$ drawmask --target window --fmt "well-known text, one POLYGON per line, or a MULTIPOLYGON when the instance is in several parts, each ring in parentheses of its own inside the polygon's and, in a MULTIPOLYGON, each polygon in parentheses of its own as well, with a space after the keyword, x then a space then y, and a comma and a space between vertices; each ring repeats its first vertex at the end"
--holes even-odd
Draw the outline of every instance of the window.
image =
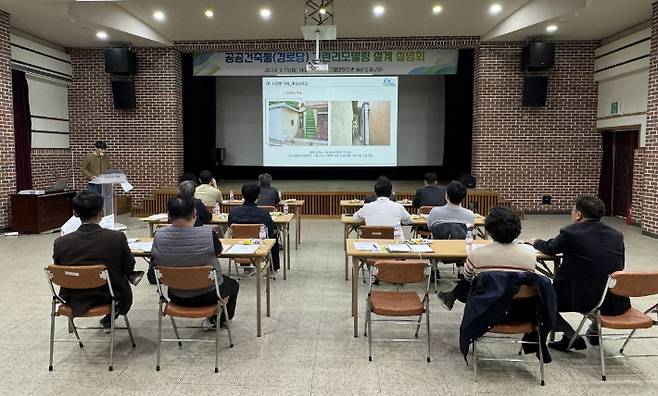
POLYGON ((293 126, 295 125, 295 120, 293 119, 290 120, 290 125, 293 126))

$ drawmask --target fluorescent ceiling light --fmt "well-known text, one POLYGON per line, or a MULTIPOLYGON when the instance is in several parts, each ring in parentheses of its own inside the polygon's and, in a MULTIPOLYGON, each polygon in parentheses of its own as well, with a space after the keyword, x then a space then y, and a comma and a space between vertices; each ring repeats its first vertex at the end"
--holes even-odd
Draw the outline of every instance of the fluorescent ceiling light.
POLYGON ((209 9, 204 12, 204 13, 207 18, 212 18, 214 17, 214 13, 213 10, 209 9))
POLYGON ((546 27, 546 31, 549 33, 553 33, 558 30, 558 29, 557 25, 551 24, 553 25, 549 25, 546 27))
POLYGON ((373 14, 378 17, 383 15, 385 12, 385 8, 381 5, 376 5, 373 9, 373 14))
POLYGON ((158 21, 161 22, 165 20, 165 15, 162 11, 158 10, 153 13, 153 18, 158 21))
POLYGON ((271 16, 271 10, 267 8, 264 8, 260 10, 260 14, 261 18, 265 19, 269 19, 271 16))
POLYGON ((500 4, 494 3, 496 4, 492 4, 489 9, 489 13, 492 15, 496 15, 502 11, 502 7, 500 4))
POLYGON ((436 15, 437 14, 441 13, 442 9, 442 6, 440 5, 435 5, 432 9, 432 13, 436 15))
POLYGON ((107 40, 108 38, 108 34, 104 31, 99 31, 96 33, 96 37, 99 39, 103 40, 107 40))

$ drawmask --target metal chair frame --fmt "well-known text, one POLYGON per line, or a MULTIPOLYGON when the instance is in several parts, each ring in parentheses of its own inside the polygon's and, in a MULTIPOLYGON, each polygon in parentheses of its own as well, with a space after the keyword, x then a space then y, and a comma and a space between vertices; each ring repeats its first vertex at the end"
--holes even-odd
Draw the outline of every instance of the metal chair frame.
MULTIPOLYGON (((426 317, 427 343, 427 362, 430 362, 430 342, 431 344, 429 298, 430 276, 426 274, 426 279, 421 281, 426 283, 425 293, 421 301, 424 307, 424 312, 419 315, 417 319, 373 319, 371 309, 370 299, 374 283, 373 270, 376 265, 369 268, 369 273, 371 281, 369 283, 369 290, 366 299, 366 310, 364 324, 364 336, 368 336, 369 357, 369 361, 372 361, 372 342, 423 342, 417 339, 422 321, 423 313, 426 317), (401 325, 411 325, 416 326, 414 338, 372 339, 372 322, 388 322, 401 325)), ((395 286, 397 292, 402 284, 396 283, 395 286)), ((431 266, 425 262, 426 267, 431 270, 431 266)), ((403 260, 399 263, 405 263, 403 260)), ((382 260, 385 261, 392 261, 390 260, 382 260)))
MULTIPOLYGON (((358 237, 364 239, 376 239, 369 236, 363 236, 362 233, 363 229, 368 230, 368 227, 372 228, 381 229, 386 229, 387 232, 390 227, 391 235, 395 234, 394 233, 394 228, 396 227, 390 226, 361 226, 357 229, 358 237)), ((366 284, 366 271, 370 271, 371 269, 367 262, 367 259, 359 259, 359 269, 361 270, 363 278, 363 283, 366 284)), ((383 239, 393 239, 392 235, 391 238, 380 238, 383 239)))
MULTIPOLYGON (((231 277, 232 271, 232 263, 235 268, 236 276, 235 280, 241 280, 249 277, 240 276, 238 262, 234 259, 229 257, 228 270, 228 276, 231 277)), ((272 280, 276 280, 276 276, 274 272, 271 268, 272 264, 271 253, 269 253, 266 259, 270 268, 269 273, 272 280)), ((237 223, 230 226, 229 229, 231 232, 231 237, 236 238, 233 234, 233 225, 246 225, 259 226, 259 230, 262 224, 239 224, 237 223)), ((260 236, 257 233, 256 235, 245 238, 252 238, 256 239, 260 236)), ((277 231, 277 239, 278 241, 279 230, 275 226, 275 230, 277 231)), ((286 246, 280 245, 281 249, 285 249, 286 246)), ((253 263, 247 268, 252 267, 253 269, 253 263)), ((249 275, 250 276, 255 274, 255 272, 249 275)), ((265 206, 260 208, 266 208, 265 206)))
MULTIPOLYGON (((162 338, 162 319, 165 315, 164 310, 164 305, 169 302, 163 293, 161 279, 162 275, 157 266, 155 268, 156 275, 157 289, 159 296, 158 333, 158 345, 156 363, 156 371, 160 371, 160 363, 162 342, 178 342, 179 347, 182 347, 182 342, 215 343, 215 373, 218 373, 219 359, 219 337, 220 329, 217 325, 215 340, 193 339, 181 339, 173 316, 169 315, 176 339, 162 338)), ((216 294, 218 299, 216 315, 220 316, 220 309, 223 313, 225 318, 229 341, 229 347, 233 348, 230 325, 227 308, 223 298, 220 294, 217 274, 215 268, 208 266, 208 279, 214 282, 216 294)), ((203 326, 183 326, 179 328, 192 329, 199 329, 203 326)))
MULTIPOLYGON (((66 339, 55 339, 55 317, 62 316, 58 312, 58 306, 67 304, 55 291, 52 272, 50 267, 44 268, 50 290, 52 295, 50 334, 49 345, 49 371, 53 371, 54 342, 78 342, 80 348, 85 347, 79 335, 78 330, 103 330, 106 328, 99 326, 76 326, 72 317, 68 317, 68 323, 69 333, 75 333, 76 340, 66 339)), ((111 298, 110 326, 109 371, 113 371, 114 335, 116 330, 127 330, 131 340, 132 348, 136 347, 131 327, 127 315, 123 315, 127 327, 119 327, 115 326, 115 315, 116 307, 119 303, 114 294, 108 270, 105 265, 101 265, 103 269, 99 271, 99 276, 108 287, 111 298)), ((85 265, 83 266, 72 266, 75 271, 90 271, 99 265, 85 265)), ((105 341, 97 340, 88 340, 84 342, 100 343, 105 341)))
MULTIPOLYGON (((625 348, 632 339, 658 339, 658 336, 648 336, 634 337, 635 333, 638 329, 630 329, 630 333, 626 334, 620 333, 612 333, 603 335, 601 321, 601 308, 609 290, 614 288, 618 281, 613 277, 614 273, 608 276, 602 295, 596 307, 584 315, 568 345, 568 349, 570 349, 578 336, 586 320, 597 320, 597 332, 599 344, 599 355, 601 367, 601 380, 606 382, 605 359, 613 359, 635 357, 658 357, 658 354, 635 354, 629 355, 624 353, 625 348), (617 355, 605 355, 603 339, 618 340, 625 340, 617 355)), ((658 303, 643 312, 645 314, 656 313, 658 319, 658 303)), ((653 326, 658 326, 658 320, 653 320, 653 326)))

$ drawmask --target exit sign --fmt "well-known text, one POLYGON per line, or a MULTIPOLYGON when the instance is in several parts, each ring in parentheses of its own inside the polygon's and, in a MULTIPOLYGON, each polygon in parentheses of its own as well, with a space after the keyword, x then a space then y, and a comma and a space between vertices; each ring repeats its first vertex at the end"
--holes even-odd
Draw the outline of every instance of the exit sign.
POLYGON ((620 109, 620 105, 619 101, 612 101, 610 107, 610 114, 613 115, 619 114, 620 109))

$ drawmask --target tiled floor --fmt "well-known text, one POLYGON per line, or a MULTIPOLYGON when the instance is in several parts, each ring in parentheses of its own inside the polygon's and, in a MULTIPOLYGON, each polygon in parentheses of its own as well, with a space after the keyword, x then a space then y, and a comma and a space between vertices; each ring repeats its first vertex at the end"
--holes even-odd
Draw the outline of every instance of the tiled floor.
MULTIPOLYGON (((272 318, 264 318, 264 336, 258 339, 255 334, 254 279, 242 280, 236 317, 232 325, 235 347, 228 350, 225 330, 221 335, 221 372, 214 374, 213 344, 187 344, 181 349, 175 344, 167 344, 163 350, 162 371, 155 372, 157 301, 155 289, 144 280, 135 290, 135 303, 129 315, 136 336, 137 348, 131 348, 126 334, 118 333, 114 372, 107 371, 107 343, 87 344, 82 350, 74 343, 56 345, 54 372, 47 372, 50 295, 41 269, 49 263, 55 234, 0 238, 2 276, 0 280, 0 334, 4 335, 0 348, 0 382, 3 394, 104 394, 286 394, 405 394, 460 395, 474 393, 505 394, 658 394, 657 357, 609 362, 608 382, 599 380, 598 349, 568 354, 553 352, 554 361, 547 366, 545 387, 539 387, 537 367, 495 362, 481 364, 478 382, 474 381, 472 367, 466 365, 458 349, 458 330, 462 308, 459 304, 450 313, 432 298, 432 363, 425 363, 424 343, 375 344, 373 362, 368 362, 366 338, 353 338, 350 311, 350 283, 345 281, 341 223, 336 220, 303 220, 303 244, 292 255, 292 269, 286 282, 280 276, 273 284, 272 318)), ((639 229, 625 225, 620 221, 610 218, 610 223, 625 233, 628 269, 658 269, 658 241, 640 235, 639 229)), ((567 216, 528 216, 524 222, 524 237, 550 237, 568 220, 567 216)), ((120 220, 129 226, 128 236, 146 236, 148 231, 139 221, 125 217, 120 220)), ((628 347, 628 352, 658 352, 657 341, 639 341, 628 347)), ((404 331, 379 324, 375 329, 378 336, 407 335, 404 331)), ((492 347, 483 351, 515 355, 515 346, 492 347)), ((448 288, 452 270, 445 267, 440 288, 448 288)), ((107 336, 99 332, 81 335, 105 341, 107 336)), ((65 323, 59 320, 57 336, 66 337, 65 323)), ((645 308, 653 304, 653 300, 639 299, 635 305, 645 308)), ((213 334, 189 331, 190 335, 210 338, 213 334)), ((145 270, 145 263, 138 259, 138 267, 145 270)), ((165 331, 172 332, 165 321, 165 331)), ((578 316, 568 317, 575 322, 578 316)))

